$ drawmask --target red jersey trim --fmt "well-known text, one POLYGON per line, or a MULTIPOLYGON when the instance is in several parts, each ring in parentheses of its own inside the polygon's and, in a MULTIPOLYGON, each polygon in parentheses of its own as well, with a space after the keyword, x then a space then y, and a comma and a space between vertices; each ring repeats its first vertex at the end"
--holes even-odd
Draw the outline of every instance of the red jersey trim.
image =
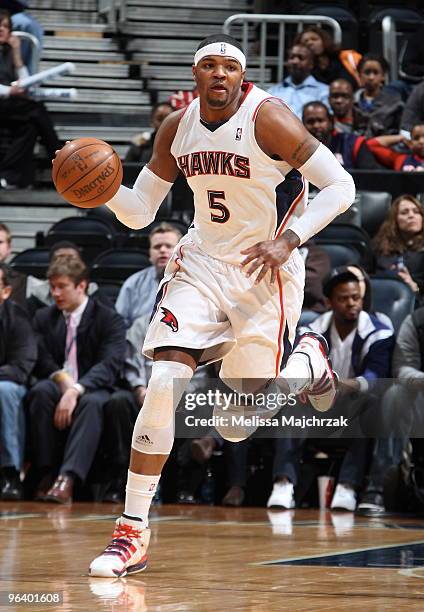
POLYGON ((275 367, 275 374, 276 378, 279 374, 282 354, 282 338, 285 321, 285 315, 283 301, 283 290, 282 283, 279 270, 277 273, 277 277, 279 292, 279 298, 281 310, 280 313, 280 318, 278 336, 277 344, 278 348, 277 353, 275 367))
POLYGON ((280 225, 276 230, 275 239, 279 237, 287 223, 301 199, 302 199, 305 192, 305 180, 302 175, 302 182, 303 186, 301 191, 291 205, 280 225))

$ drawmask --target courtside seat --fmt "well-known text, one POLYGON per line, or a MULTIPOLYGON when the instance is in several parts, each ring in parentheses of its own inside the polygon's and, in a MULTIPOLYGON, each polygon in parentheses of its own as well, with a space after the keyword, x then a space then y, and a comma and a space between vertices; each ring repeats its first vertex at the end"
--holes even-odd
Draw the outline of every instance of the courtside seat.
POLYGON ((347 245, 330 243, 320 242, 320 246, 326 251, 329 256, 332 268, 353 264, 360 264, 361 257, 359 251, 352 246, 347 245))
POLYGON ((381 225, 386 218, 390 210, 391 202, 392 198, 389 192, 359 191, 359 201, 361 220, 361 226, 368 234, 371 237, 375 236, 381 225))
POLYGON ((148 255, 137 250, 133 249, 114 248, 104 252, 97 256, 91 267, 90 279, 101 284, 123 282, 131 275, 151 265, 148 255))
POLYGON ((61 220, 53 225, 49 230, 44 241, 45 245, 50 247, 59 241, 66 240, 72 241, 82 248, 84 258, 89 264, 99 254, 104 251, 113 247, 115 243, 117 232, 104 220, 87 216, 88 217, 69 217, 61 220))
POLYGON ((406 316, 414 311, 415 301, 415 295, 409 287, 402 281, 396 278, 392 278, 376 275, 370 279, 373 297, 372 304, 374 312, 381 312, 387 315, 392 321, 395 333, 397 333, 406 316))
POLYGON ((45 278, 47 270, 49 265, 50 249, 46 248, 32 248, 23 251, 14 256, 10 264, 12 268, 22 273, 40 278, 45 278))
POLYGON ((372 270, 374 260, 369 236, 365 230, 359 227, 353 225, 340 223, 332 223, 319 232, 315 238, 316 244, 331 244, 344 245, 357 250, 360 255, 360 264, 368 271, 372 270))

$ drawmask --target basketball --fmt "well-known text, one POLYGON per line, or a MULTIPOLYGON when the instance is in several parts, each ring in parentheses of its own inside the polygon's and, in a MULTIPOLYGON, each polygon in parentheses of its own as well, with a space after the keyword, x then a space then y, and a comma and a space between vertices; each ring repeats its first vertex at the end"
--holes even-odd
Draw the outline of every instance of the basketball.
POLYGON ((57 191, 64 199, 75 206, 83 208, 95 208, 109 201, 115 194, 119 188, 123 175, 121 160, 112 147, 104 141, 94 138, 81 138, 67 143, 58 153, 53 163, 52 178, 57 191))

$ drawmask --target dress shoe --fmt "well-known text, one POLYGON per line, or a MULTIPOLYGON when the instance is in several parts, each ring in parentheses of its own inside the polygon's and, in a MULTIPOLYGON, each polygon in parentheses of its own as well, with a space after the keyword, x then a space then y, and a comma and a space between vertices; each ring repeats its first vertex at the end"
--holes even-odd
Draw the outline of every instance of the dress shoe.
POLYGON ((19 474, 16 470, 12 469, 4 473, 0 493, 0 500, 23 500, 23 486, 20 481, 19 474))
POLYGON ((39 482, 36 492, 34 496, 34 501, 45 501, 45 498, 52 485, 54 481, 54 477, 52 473, 48 473, 43 476, 39 482))
POLYGON ((216 446, 216 442, 213 438, 209 437, 198 439, 193 440, 191 444, 191 453, 193 458, 197 463, 202 464, 206 463, 211 457, 216 446))
POLYGON ((222 505, 227 506, 238 507, 242 505, 245 497, 245 494, 243 488, 239 486, 232 486, 228 491, 222 501, 222 505))
POLYGON ((52 486, 47 493, 43 501, 52 502, 62 504, 67 504, 72 503, 73 484, 73 480, 71 476, 64 474, 60 474, 55 481, 52 486))

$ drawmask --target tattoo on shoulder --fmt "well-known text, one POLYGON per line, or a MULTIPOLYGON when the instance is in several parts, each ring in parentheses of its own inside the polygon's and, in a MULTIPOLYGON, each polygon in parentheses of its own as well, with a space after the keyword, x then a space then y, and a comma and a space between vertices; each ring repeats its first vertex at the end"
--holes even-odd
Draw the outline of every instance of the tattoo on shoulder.
POLYGON ((315 139, 308 137, 299 143, 294 150, 291 156, 291 161, 298 166, 302 165, 306 162, 316 149, 319 143, 315 139))

